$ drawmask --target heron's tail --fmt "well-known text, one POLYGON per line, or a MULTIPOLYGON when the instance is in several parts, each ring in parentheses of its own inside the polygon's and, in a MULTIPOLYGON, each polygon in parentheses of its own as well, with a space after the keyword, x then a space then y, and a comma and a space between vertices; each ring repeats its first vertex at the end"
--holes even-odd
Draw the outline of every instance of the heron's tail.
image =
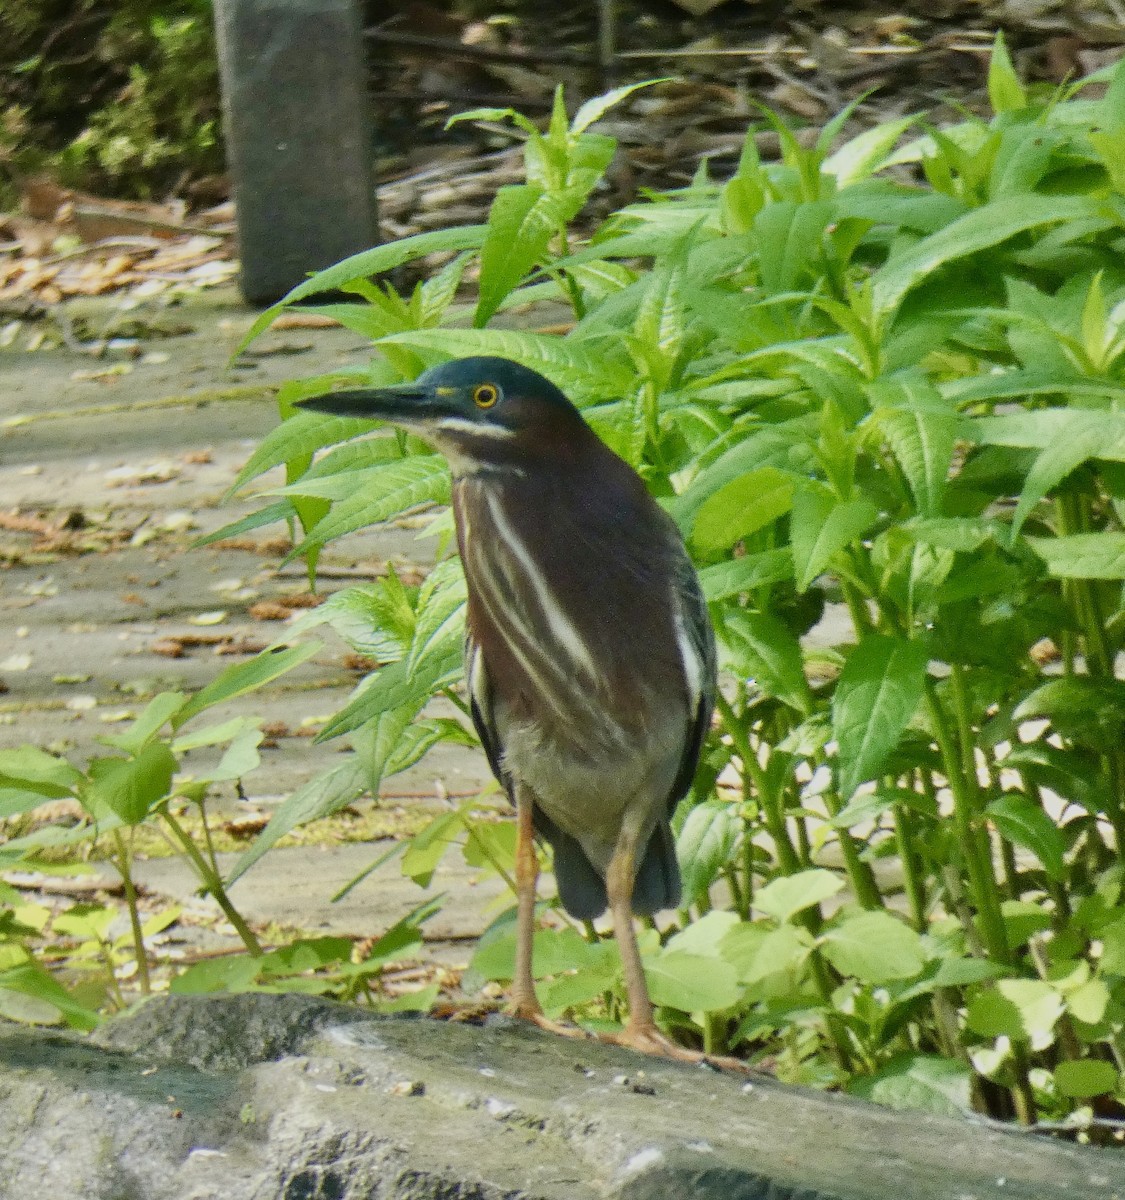
MULTIPOLYGON (((560 899, 566 911, 579 920, 593 920, 604 912, 608 903, 605 881, 598 869, 592 864, 577 840, 552 824, 550 828, 542 830, 554 851, 554 868, 560 899)), ((666 822, 661 822, 653 833, 642 857, 636 875, 632 905, 636 915, 651 915, 663 909, 677 907, 681 897, 681 881, 671 830, 666 822)))

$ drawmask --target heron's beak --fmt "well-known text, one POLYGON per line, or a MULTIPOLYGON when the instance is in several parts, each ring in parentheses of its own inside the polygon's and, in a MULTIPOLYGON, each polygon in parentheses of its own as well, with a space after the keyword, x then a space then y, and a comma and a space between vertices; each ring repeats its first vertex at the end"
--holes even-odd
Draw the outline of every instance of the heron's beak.
POLYGON ((386 387, 347 389, 304 398, 295 402, 296 407, 308 411, 354 418, 416 423, 438 415, 435 402, 438 398, 434 389, 413 383, 386 387))

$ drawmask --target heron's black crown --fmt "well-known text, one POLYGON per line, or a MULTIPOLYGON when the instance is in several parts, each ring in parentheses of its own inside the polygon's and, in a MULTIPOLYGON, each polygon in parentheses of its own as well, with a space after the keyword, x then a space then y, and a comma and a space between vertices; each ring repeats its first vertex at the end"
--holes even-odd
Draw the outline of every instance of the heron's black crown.
POLYGON ((433 395, 436 408, 446 409, 459 416, 484 425, 501 426, 515 430, 526 427, 537 420, 549 420, 561 414, 577 416, 579 412, 565 394, 542 375, 519 363, 497 356, 475 356, 450 361, 429 369, 413 385, 433 395))

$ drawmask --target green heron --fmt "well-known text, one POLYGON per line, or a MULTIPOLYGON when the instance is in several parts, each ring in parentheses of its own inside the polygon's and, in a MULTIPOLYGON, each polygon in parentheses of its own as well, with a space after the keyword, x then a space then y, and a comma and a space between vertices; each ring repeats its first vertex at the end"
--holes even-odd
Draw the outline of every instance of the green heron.
POLYGON ((340 391, 303 400, 300 407, 326 413, 387 421, 422 436, 447 457, 454 477, 453 510, 468 594, 465 663, 472 716, 492 769, 517 812, 517 946, 511 1012, 552 1030, 535 995, 531 962, 537 868, 534 835, 551 843, 560 901, 573 917, 592 921, 609 906, 628 993, 629 1018, 619 1042, 647 1050, 690 1058, 659 1033, 631 918, 678 905, 682 889, 670 823, 671 812, 690 787, 712 711, 716 673, 713 635, 697 577, 676 526, 651 497, 639 475, 600 440, 566 396, 539 373, 501 357, 473 357, 447 362, 400 386, 340 391))

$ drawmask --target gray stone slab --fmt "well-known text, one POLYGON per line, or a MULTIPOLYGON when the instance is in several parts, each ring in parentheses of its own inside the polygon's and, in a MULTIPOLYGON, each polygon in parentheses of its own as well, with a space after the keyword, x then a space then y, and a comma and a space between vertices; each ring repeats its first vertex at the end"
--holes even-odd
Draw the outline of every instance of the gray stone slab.
POLYGON ((1066 1145, 975 1123, 881 1108, 844 1097, 785 1086, 763 1076, 726 1074, 639 1056, 597 1043, 557 1038, 501 1018, 484 1028, 421 1019, 373 1018, 363 1011, 296 995, 158 998, 86 1039, 0 1026, 0 1199, 40 1195, 102 1200, 478 1200, 1120 1200, 1125 1194, 1125 1165, 1119 1153, 1066 1145))

